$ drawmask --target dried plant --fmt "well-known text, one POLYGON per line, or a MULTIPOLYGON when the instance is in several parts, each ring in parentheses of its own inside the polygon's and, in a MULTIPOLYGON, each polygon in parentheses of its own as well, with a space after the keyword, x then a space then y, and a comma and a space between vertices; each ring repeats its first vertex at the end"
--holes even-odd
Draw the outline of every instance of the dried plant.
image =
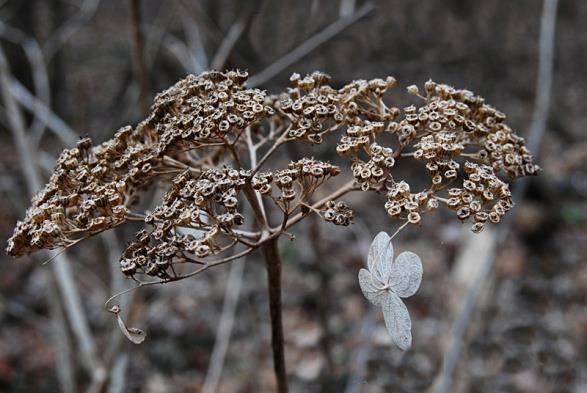
MULTIPOLYGON (((128 126, 120 129, 112 139, 94 147, 88 137, 79 141, 77 146, 62 153, 47 186, 32 199, 32 205, 8 242, 7 253, 16 257, 39 250, 69 247, 86 238, 129 221, 142 221, 145 225, 120 258, 122 272, 142 285, 182 280, 217 265, 233 261, 260 247, 265 257, 268 274, 275 367, 281 392, 286 390, 281 323, 280 286, 281 269, 276 240, 308 215, 315 214, 336 225, 350 225, 354 212, 340 198, 352 190, 385 195, 384 210, 405 225, 421 223, 422 215, 444 206, 455 212, 459 220, 472 222, 472 231, 479 232, 489 223, 498 223, 513 205, 507 180, 539 172, 522 140, 505 122, 506 116, 469 91, 427 81, 422 92, 415 85, 406 89, 419 103, 401 109, 386 103, 383 96, 397 84, 394 78, 355 81, 337 90, 329 85, 330 77, 320 71, 304 77, 294 73, 291 78, 292 87, 279 96, 268 95, 262 90, 246 88, 247 73, 242 71, 210 72, 187 77, 157 96, 148 117, 135 128, 128 126), (307 156, 280 168, 267 168, 267 163, 284 144, 302 140, 316 146, 327 140, 336 142, 336 153, 349 161, 348 170, 307 156), (424 189, 414 190, 408 179, 400 179, 393 175, 395 164, 401 160, 417 169, 425 168, 430 182, 424 189), (169 189, 153 211, 136 212, 137 201, 147 188, 166 183, 169 189), (325 196, 317 191, 332 178, 346 174, 350 180, 325 196), (281 222, 271 224, 267 210, 272 207, 281 213, 281 222), (246 205, 252 210, 255 222, 244 231, 246 205)), ((370 272, 361 270, 361 287, 371 301, 392 310, 405 309, 398 297, 415 293, 422 273, 418 257, 402 253, 391 265, 391 244, 380 257, 370 256, 370 272), (404 266, 415 275, 405 291, 397 292, 394 266, 404 266), (371 289, 388 293, 384 301, 371 294, 371 289)), ((393 337, 402 348, 407 348, 412 336, 393 337)))

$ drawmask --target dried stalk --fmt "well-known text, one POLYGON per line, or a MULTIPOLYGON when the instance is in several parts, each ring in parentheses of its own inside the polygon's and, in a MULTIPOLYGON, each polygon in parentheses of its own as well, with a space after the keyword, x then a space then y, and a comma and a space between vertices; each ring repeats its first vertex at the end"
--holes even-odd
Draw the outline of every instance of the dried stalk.
POLYGON ((144 49, 144 36, 142 26, 141 4, 141 0, 131 0, 131 9, 133 33, 134 53, 135 66, 139 90, 139 100, 142 112, 146 113, 149 107, 148 98, 148 80, 144 49))
MULTIPOLYGON (((102 379, 104 372, 97 356, 93 339, 86 316, 81 305, 79 294, 75 285, 70 265, 65 254, 59 254, 53 250, 49 252, 55 259, 52 266, 65 306, 65 311, 81 349, 82 356, 86 367, 93 379, 102 379)), ((40 176, 33 160, 35 156, 31 150, 25 134, 24 120, 16 102, 11 94, 9 85, 10 73, 4 53, 0 48, 0 86, 5 104, 11 131, 14 137, 16 145, 22 164, 29 193, 32 194, 41 188, 40 176)))
POLYGON ((353 14, 340 18, 335 22, 311 37, 300 45, 288 53, 254 76, 250 79, 248 85, 252 87, 263 85, 283 71, 310 53, 318 47, 331 39, 343 31, 351 25, 355 23, 373 11, 375 7, 371 2, 367 2, 353 14))
MULTIPOLYGON (((508 219, 491 237, 483 247, 490 250, 480 258, 478 272, 475 278, 471 283, 453 323, 449 345, 445 351, 442 369, 435 381, 431 390, 435 393, 445 393, 450 391, 453 383, 453 374, 461 354, 466 334, 480 296, 490 277, 495 259, 495 245, 503 242, 507 236, 512 219, 508 219)), ((539 148, 546 128, 550 100, 554 57, 554 41, 558 0, 544 0, 541 16, 541 24, 539 42, 538 74, 536 84, 536 96, 532 120, 527 139, 529 148, 535 151, 539 148)), ((514 197, 518 200, 523 198, 528 179, 522 179, 514 191, 514 197)), ((462 264, 471 262, 463 259, 462 264)))
POLYGON ((280 393, 287 393, 288 389, 285 359, 283 327, 282 320, 281 281, 282 265, 277 244, 277 239, 273 239, 264 243, 261 248, 264 257, 267 274, 270 312, 271 326, 271 336, 272 344, 274 369, 277 381, 277 391, 280 393))

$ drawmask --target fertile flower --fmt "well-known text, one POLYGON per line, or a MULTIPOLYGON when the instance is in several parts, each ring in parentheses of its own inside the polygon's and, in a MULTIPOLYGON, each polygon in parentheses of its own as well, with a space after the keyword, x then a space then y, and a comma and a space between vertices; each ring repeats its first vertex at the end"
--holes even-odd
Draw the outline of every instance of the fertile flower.
POLYGON ((385 323, 388 331, 395 344, 404 351, 410 349, 412 340, 410 316, 406 307, 400 298, 406 298, 412 296, 418 289, 421 282, 423 270, 420 258, 415 254, 409 251, 403 252, 393 261, 393 247, 391 239, 387 233, 381 231, 375 238, 371 244, 368 257, 368 269, 361 269, 358 276, 361 289, 365 297, 376 306, 382 306, 385 323))

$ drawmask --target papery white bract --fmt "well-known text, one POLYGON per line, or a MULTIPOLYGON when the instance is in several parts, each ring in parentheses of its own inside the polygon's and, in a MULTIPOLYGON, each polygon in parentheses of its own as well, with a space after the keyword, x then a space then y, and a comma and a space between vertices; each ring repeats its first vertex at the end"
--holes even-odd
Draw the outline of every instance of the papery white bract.
POLYGON ((413 295, 418 289, 422 280, 423 268, 420 258, 412 252, 403 252, 393 261, 393 247, 389 235, 381 231, 372 242, 369 251, 367 264, 368 269, 360 269, 358 277, 361 289, 365 297, 373 304, 382 307, 386 327, 394 342, 400 349, 405 350, 410 349, 412 340, 410 316, 406 307, 400 298, 405 298, 413 295))

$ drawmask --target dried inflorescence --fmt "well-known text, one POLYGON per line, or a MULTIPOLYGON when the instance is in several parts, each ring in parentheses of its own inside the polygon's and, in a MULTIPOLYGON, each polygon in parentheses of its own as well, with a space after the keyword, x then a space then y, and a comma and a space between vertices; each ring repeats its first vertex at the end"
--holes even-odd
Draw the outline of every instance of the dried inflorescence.
POLYGON ((401 109, 384 102, 384 95, 397 84, 394 78, 355 81, 339 89, 329 86, 330 76, 319 72, 303 77, 295 73, 291 79, 293 86, 279 96, 267 96, 262 90, 246 88, 247 73, 239 71, 214 72, 188 77, 157 96, 149 116, 135 128, 124 127, 110 140, 93 148, 88 138, 81 139, 77 147, 63 152, 48 184, 33 200, 24 220, 18 224, 6 251, 11 255, 22 255, 44 248, 67 247, 82 239, 130 220, 142 221, 146 225, 122 254, 121 267, 126 275, 133 277, 143 274, 169 281, 187 276, 178 271, 184 266, 207 267, 236 258, 279 236, 309 214, 318 214, 324 219, 337 225, 350 225, 354 214, 347 204, 339 200, 346 192, 357 190, 385 194, 384 210, 392 217, 414 225, 421 222, 423 214, 445 206, 461 220, 470 220, 476 233, 488 223, 497 223, 513 205, 508 185, 504 179, 536 174, 539 170, 521 139, 505 122, 505 116, 471 92, 428 81, 422 94, 415 85, 407 90, 418 102, 401 109), (284 144, 302 140, 318 145, 335 133, 336 153, 350 162, 347 169, 313 158, 299 158, 282 168, 267 169, 268 160, 284 144), (168 190, 158 206, 147 212, 131 212, 141 191, 155 183, 168 185, 168 190), (408 179, 398 178, 394 171, 399 160, 429 175, 427 186, 416 191, 408 179), (319 201, 315 196, 323 184, 346 171, 350 181, 319 201), (272 205, 279 209, 283 220, 273 227, 266 209, 272 205), (226 257, 237 244, 246 249, 226 257), (254 217, 245 219, 245 206, 250 207, 254 217))
POLYGON ((71 245, 78 240, 114 227, 136 216, 128 210, 137 200, 140 189, 149 185, 156 179, 168 180, 169 176, 188 168, 198 171, 221 161, 226 151, 225 144, 234 144, 244 129, 252 126, 273 114, 273 109, 265 104, 265 93, 256 89, 244 89, 247 72, 231 71, 226 73, 214 72, 203 73, 198 77, 191 75, 156 97, 149 116, 134 129, 129 126, 121 128, 111 140, 94 147, 89 137, 81 139, 76 148, 65 150, 58 159, 53 174, 45 188, 34 197, 24 220, 19 222, 13 236, 8 243, 7 252, 11 255, 22 255, 44 248, 50 249, 71 245))
POLYGON ((244 216, 238 211, 239 205, 238 198, 244 186, 251 178, 250 171, 225 168, 223 169, 208 169, 195 176, 186 170, 172 180, 171 188, 164 196, 161 203, 143 219, 150 226, 150 230, 142 229, 136 235, 136 240, 127 247, 121 258, 121 269, 127 276, 133 276, 138 272, 162 278, 169 278, 174 264, 198 261, 211 255, 215 255, 223 251, 222 240, 216 239, 220 234, 235 238, 234 228, 244 224, 244 216))

